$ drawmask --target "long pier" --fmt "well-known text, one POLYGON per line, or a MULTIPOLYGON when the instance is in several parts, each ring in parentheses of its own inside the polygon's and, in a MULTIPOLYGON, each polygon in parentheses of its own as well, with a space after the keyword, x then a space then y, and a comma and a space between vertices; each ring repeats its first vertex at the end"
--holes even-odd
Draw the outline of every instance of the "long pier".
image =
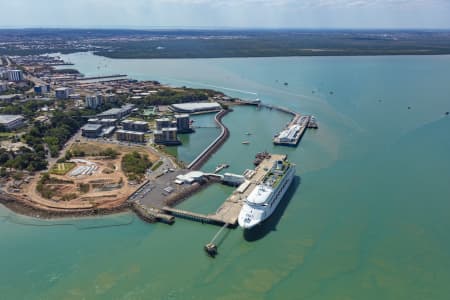
MULTIPOLYGON (((223 226, 225 224, 229 224, 223 219, 219 218, 215 215, 208 215, 196 213, 169 207, 165 206, 162 210, 167 213, 176 217, 196 221, 201 223, 205 223, 223 226)), ((235 225, 236 221, 234 223, 229 225, 235 225)))
POLYGON ((187 169, 196 170, 200 169, 200 168, 214 152, 218 150, 218 149, 226 140, 229 136, 229 131, 227 127, 223 125, 222 120, 223 116, 225 116, 230 110, 222 110, 215 115, 215 122, 220 126, 221 132, 219 136, 205 149, 187 166, 187 169))
POLYGON ((293 129, 293 133, 291 136, 287 136, 283 138, 276 136, 273 140, 274 145, 297 146, 299 142, 305 133, 306 129, 310 128, 317 129, 318 127, 317 123, 314 117, 307 115, 303 116, 296 112, 287 108, 279 106, 273 105, 265 104, 259 101, 252 101, 240 100, 239 103, 245 105, 253 105, 259 107, 263 107, 271 110, 273 109, 285 113, 289 114, 293 116, 293 117, 289 124, 282 130, 287 132, 291 128, 296 125, 300 125, 297 130, 293 129))

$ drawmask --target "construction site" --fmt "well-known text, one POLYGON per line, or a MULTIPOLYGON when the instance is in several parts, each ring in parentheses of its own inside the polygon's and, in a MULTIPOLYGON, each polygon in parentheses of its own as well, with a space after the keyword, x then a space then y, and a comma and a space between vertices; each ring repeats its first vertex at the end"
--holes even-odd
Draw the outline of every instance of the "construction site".
POLYGON ((63 163, 57 163, 51 167, 49 172, 37 176, 22 184, 15 194, 41 208, 57 211, 62 210, 75 210, 111 209, 119 206, 126 202, 129 197, 145 183, 145 175, 141 180, 131 179, 125 173, 122 167, 122 157, 128 153, 136 152, 147 156, 152 163, 156 162, 159 158, 158 154, 147 148, 135 146, 127 146, 90 141, 73 143, 68 151, 83 153, 83 157, 72 158, 63 163), (99 155, 107 149, 117 155, 113 157, 99 155))

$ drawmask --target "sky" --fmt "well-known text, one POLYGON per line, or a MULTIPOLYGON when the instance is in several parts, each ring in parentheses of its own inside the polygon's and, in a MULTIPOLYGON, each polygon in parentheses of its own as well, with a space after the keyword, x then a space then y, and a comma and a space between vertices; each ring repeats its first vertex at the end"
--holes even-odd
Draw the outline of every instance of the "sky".
POLYGON ((351 28, 359 29, 380 28, 450 29, 450 0, 0 0, 0 27, 49 27, 98 28, 144 28, 159 27, 178 28, 191 27, 214 28, 351 28))

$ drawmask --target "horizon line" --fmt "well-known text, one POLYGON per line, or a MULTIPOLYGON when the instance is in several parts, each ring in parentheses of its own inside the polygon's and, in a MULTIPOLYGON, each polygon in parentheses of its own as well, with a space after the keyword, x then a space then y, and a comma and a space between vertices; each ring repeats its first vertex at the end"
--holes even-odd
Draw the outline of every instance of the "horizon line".
POLYGON ((138 31, 155 30, 209 30, 213 31, 228 30, 262 30, 260 31, 268 30, 305 30, 320 31, 341 31, 345 30, 358 31, 375 31, 379 30, 396 31, 450 31, 450 27, 446 28, 439 28, 427 27, 423 28, 407 27, 399 27, 395 28, 389 27, 362 27, 358 28, 352 27, 251 27, 229 26, 219 26, 215 27, 211 26, 120 26, 122 25, 114 26, 107 25, 101 26, 64 26, 56 25, 36 26, 32 25, 16 26, 6 26, 0 25, 0 30, 27 30, 31 29, 44 30, 52 29, 67 30, 71 29, 86 30, 134 30, 138 31))

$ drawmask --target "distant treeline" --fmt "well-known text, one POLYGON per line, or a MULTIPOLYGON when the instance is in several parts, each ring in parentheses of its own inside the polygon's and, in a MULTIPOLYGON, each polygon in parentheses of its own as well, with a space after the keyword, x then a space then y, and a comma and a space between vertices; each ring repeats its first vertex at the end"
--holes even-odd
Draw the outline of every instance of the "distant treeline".
POLYGON ((274 30, 108 30, 56 29, 31 29, 18 31, 9 29, 0 31, 0 40, 11 42, 11 46, 0 47, 0 54, 33 54, 59 51, 64 53, 91 50, 100 55, 113 58, 200 58, 298 56, 361 55, 450 54, 450 31, 390 30, 274 30), (34 42, 38 41, 42 44, 47 44, 49 49, 42 48, 36 49, 20 49, 15 46, 18 41, 22 43, 27 41, 34 42), (65 42, 70 40, 79 42, 76 44, 65 42))

